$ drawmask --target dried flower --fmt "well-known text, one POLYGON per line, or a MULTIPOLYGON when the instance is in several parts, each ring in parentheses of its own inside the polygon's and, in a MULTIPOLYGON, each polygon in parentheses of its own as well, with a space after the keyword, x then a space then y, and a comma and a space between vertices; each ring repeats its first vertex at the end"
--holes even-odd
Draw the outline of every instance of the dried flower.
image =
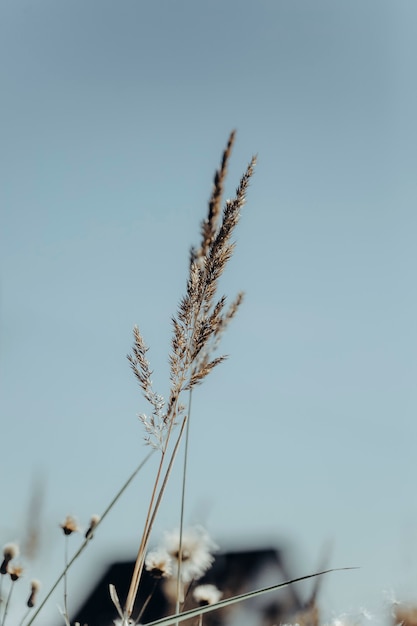
POLYGON ((8 572, 12 581, 16 581, 22 576, 23 572, 23 568, 20 566, 13 566, 9 568, 8 572))
POLYGON ((17 544, 13 543, 8 543, 3 548, 3 561, 0 567, 0 574, 5 575, 8 570, 8 565, 11 560, 19 555, 19 548, 17 544))
POLYGON ((151 552, 149 552, 145 560, 145 566, 146 570, 150 572, 153 577, 157 578, 169 578, 172 574, 172 561, 171 557, 165 549, 159 548, 151 552))
POLYGON ((62 529, 65 535, 69 535, 73 533, 73 532, 77 532, 80 530, 76 521, 72 516, 68 515, 65 519, 63 523, 59 524, 62 529))
POLYGON ((177 577, 180 570, 180 577, 183 582, 189 582, 193 580, 198 580, 209 568, 214 560, 212 553, 217 547, 203 528, 199 526, 196 526, 183 531, 180 558, 179 531, 177 530, 165 533, 164 546, 174 563, 174 573, 177 577), (180 568, 178 562, 181 561, 180 568))
POLYGON ((94 514, 91 516, 89 528, 87 530, 85 534, 85 538, 90 540, 93 536, 93 531, 96 527, 100 521, 101 517, 97 514, 94 514))
POLYGON ((31 608, 35 605, 36 601, 37 592, 39 591, 40 587, 40 583, 37 579, 33 579, 31 582, 31 592, 27 602, 27 607, 31 608))
POLYGON ((194 600, 200 604, 200 606, 209 605, 217 603, 221 598, 223 594, 215 585, 211 584, 204 584, 196 587, 193 592, 193 596, 194 600))

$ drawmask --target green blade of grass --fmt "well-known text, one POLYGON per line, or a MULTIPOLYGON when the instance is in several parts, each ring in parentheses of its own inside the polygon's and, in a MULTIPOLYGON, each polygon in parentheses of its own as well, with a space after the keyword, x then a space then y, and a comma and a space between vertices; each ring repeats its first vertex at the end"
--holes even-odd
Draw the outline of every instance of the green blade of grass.
POLYGON ((338 568, 330 569, 293 579, 282 583, 239 595, 228 599, 223 600, 215 604, 205 606, 193 609, 174 615, 147 623, 145 626, 167 626, 187 620, 221 608, 227 607, 233 604, 265 594, 288 586, 295 583, 326 574, 331 572, 358 569, 355 567, 348 567, 344 568, 338 568))

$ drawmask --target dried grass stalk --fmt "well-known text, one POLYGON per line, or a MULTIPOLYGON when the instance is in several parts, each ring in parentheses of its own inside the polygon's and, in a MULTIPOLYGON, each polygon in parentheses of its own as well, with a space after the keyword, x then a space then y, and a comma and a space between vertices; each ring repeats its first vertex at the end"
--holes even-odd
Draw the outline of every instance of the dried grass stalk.
POLYGON ((169 359, 170 367, 170 390, 167 402, 153 391, 150 366, 146 356, 148 350, 138 328, 134 328, 134 342, 132 353, 128 357, 132 369, 146 399, 151 404, 152 412, 150 416, 143 414, 139 416, 145 428, 147 443, 161 450, 161 457, 151 497, 144 529, 124 610, 126 621, 131 616, 143 567, 146 549, 155 516, 158 509, 187 418, 184 414, 185 409, 180 400, 182 393, 201 383, 212 370, 227 357, 213 355, 222 334, 240 306, 243 297, 240 293, 230 307, 225 311, 226 296, 217 297, 218 281, 234 251, 234 244, 231 239, 240 217, 240 210, 244 203, 250 179, 253 174, 256 160, 254 156, 241 179, 234 198, 226 202, 221 216, 221 205, 227 168, 235 136, 232 131, 222 157, 221 164, 215 175, 213 188, 208 209, 208 214, 201 227, 201 242, 199 248, 191 250, 186 292, 180 302, 177 314, 172 320, 173 330, 169 359), (182 428, 164 475, 162 470, 173 426, 182 422, 182 428))

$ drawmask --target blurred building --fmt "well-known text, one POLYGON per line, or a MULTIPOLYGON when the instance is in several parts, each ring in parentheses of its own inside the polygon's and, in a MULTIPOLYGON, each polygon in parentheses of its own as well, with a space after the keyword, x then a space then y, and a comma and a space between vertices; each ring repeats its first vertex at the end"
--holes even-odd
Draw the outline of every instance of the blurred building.
MULTIPOLYGON (((274 549, 258 549, 254 550, 229 552, 217 554, 213 566, 201 580, 197 584, 213 584, 221 590, 225 598, 283 582, 291 578, 281 552, 274 549)), ((297 621, 304 626, 315 626, 318 622, 317 611, 313 603, 303 603, 300 596, 300 587, 296 584, 276 591, 205 615, 204 626, 271 626, 290 621, 298 612, 297 621)), ((71 623, 78 622, 82 625, 95 626, 112 626, 118 615, 109 595, 109 584, 115 585, 121 602, 126 598, 134 565, 133 562, 113 563, 95 586, 86 600, 71 617, 71 623)), ((174 608, 164 590, 164 580, 156 581, 148 572, 144 571, 133 615, 138 616, 143 605, 148 602, 140 620, 141 624, 145 624, 174 612, 174 608)), ((189 593, 186 598, 184 610, 197 606, 189 593)))

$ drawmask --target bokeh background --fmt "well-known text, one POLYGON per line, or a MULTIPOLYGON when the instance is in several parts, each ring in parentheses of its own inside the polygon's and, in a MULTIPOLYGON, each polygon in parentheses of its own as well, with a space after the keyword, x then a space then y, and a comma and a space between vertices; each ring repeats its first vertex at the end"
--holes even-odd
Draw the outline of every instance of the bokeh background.
MULTIPOLYGON (((194 394, 185 521, 203 523, 221 547, 286 546, 294 576, 316 571, 324 545, 332 545, 329 566, 360 566, 360 570, 331 574, 324 580, 319 600, 326 618, 367 608, 374 616, 384 615, 392 598, 417 601, 416 408, 417 404, 416 187, 417 128, 416 37, 417 4, 412 1, 256 0, 165 1, 127 0, 3 0, 0 15, 2 141, 1 146, 1 493, 0 541, 23 540, 38 518, 29 505, 40 488, 40 549, 26 576, 39 576, 45 592, 63 565, 63 540, 58 524, 71 512, 85 528, 92 513, 100 513, 146 452, 138 413, 148 410, 124 357, 131 349, 133 324, 138 324, 149 346, 156 390, 167 396, 170 319, 185 288, 189 246, 197 241, 215 171, 230 130, 238 132, 228 178, 227 196, 231 196, 253 152, 258 154, 258 166, 237 233, 237 248, 221 287, 231 298, 243 288, 247 299, 221 346, 231 356, 194 394)), ((156 461, 152 460, 110 515, 70 577, 70 606, 75 606, 107 562, 135 556, 156 461)), ((174 475, 154 535, 179 524, 179 478, 174 475)), ((61 591, 43 615, 55 624, 61 591)))

